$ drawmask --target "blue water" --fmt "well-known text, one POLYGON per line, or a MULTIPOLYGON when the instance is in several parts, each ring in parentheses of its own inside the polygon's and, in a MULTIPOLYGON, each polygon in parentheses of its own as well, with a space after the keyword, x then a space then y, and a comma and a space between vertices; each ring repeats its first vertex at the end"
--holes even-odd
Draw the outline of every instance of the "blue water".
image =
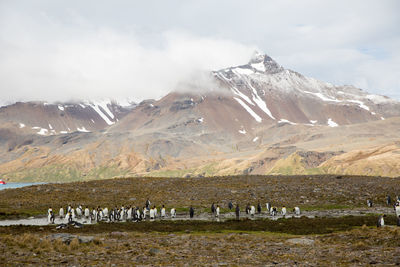
POLYGON ((4 185, 2 184, 0 184, 0 190, 6 189, 19 188, 33 185, 46 184, 42 182, 37 182, 35 183, 8 183, 4 185))

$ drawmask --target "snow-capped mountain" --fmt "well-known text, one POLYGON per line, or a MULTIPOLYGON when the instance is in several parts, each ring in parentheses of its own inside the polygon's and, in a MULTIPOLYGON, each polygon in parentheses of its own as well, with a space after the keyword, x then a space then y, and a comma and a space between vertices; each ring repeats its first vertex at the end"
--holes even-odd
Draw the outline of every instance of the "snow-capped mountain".
POLYGON ((400 103, 387 97, 370 94, 352 86, 337 86, 310 78, 284 68, 268 56, 256 53, 247 64, 213 71, 209 75, 211 82, 200 85, 172 92, 158 100, 146 100, 136 105, 129 101, 125 103, 113 101, 84 101, 77 103, 20 102, 0 108, 0 174, 11 179, 18 180, 34 176, 39 179, 76 180, 85 178, 105 178, 120 175, 208 175, 290 173, 340 173, 386 175, 394 175, 400 171, 400 166, 392 161, 399 156, 400 103), (375 161, 368 161, 373 156, 375 161))
POLYGON ((400 115, 399 102, 383 96, 369 94, 352 86, 337 86, 304 76, 294 71, 285 69, 267 55, 255 54, 248 64, 213 72, 214 76, 235 95, 234 99, 259 123, 263 121, 283 123, 297 123, 313 125, 327 125, 332 127, 381 119, 387 117, 400 115))
MULTIPOLYGON (((191 93, 173 92, 157 101, 145 101, 140 104, 119 123, 110 127, 109 132, 141 131, 155 133, 187 134, 195 136, 202 134, 216 134, 224 136, 226 142, 232 142, 237 138, 245 138, 253 140, 258 140, 266 127, 285 124, 300 125, 309 127, 320 126, 335 127, 381 120, 395 116, 400 116, 400 103, 387 97, 370 94, 352 86, 336 86, 304 76, 294 71, 285 69, 268 56, 259 54, 255 54, 248 64, 212 72, 211 77, 218 90, 187 90, 191 93)), ((205 141, 208 143, 216 141, 213 139, 205 141)))

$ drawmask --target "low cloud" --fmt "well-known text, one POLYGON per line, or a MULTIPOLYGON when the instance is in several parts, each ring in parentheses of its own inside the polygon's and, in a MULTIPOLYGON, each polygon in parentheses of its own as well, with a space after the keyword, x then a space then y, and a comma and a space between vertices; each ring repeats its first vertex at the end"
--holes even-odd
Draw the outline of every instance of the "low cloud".
MULTIPOLYGON (((158 46, 149 46, 142 43, 142 38, 134 32, 120 32, 107 28, 91 30, 87 29, 67 34, 71 29, 55 25, 51 32, 52 38, 48 39, 48 32, 45 39, 40 39, 43 35, 38 24, 31 32, 8 30, 14 37, 9 41, 1 41, 1 47, 5 49, 1 55, 0 66, 0 78, 3 101, 28 100, 62 101, 103 98, 140 100, 150 98, 158 98, 177 88, 181 90, 183 85, 187 84, 189 88, 200 82, 211 90, 213 86, 206 78, 205 72, 239 64, 248 61, 251 55, 256 48, 228 40, 197 36, 181 31, 165 31, 158 37, 160 41, 158 46)), ((6 36, 3 30, 2 37, 6 36)))
POLYGON ((352 1, 340 0, 288 0, 274 1, 250 0, 246 2, 233 0, 175 1, 158 1, 156 9, 153 1, 117 0, 111 4, 107 1, 97 0, 80 1, 72 0, 65 3, 50 0, 24 1, 14 1, 2 0, 0 4, 0 102, 22 100, 68 101, 72 99, 115 98, 128 98, 136 100, 160 97, 174 89, 183 85, 199 83, 193 81, 198 73, 246 63, 256 47, 268 54, 283 66, 309 76, 335 84, 352 84, 370 92, 387 95, 400 99, 400 55, 399 0, 356 0, 352 1))

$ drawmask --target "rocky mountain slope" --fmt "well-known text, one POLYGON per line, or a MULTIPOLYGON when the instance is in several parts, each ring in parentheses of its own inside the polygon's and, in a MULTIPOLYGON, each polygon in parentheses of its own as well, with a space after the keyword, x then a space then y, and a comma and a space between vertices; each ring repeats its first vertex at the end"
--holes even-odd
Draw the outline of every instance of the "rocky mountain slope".
POLYGON ((340 173, 397 176, 400 169, 398 162, 400 134, 400 103, 387 97, 369 94, 352 86, 336 86, 309 78, 290 70, 285 69, 266 55, 255 54, 248 64, 210 72, 207 83, 188 84, 182 89, 172 92, 159 100, 147 100, 127 108, 112 102, 86 102, 75 104, 18 103, 0 108, 0 173, 8 180, 75 180, 137 175, 168 176, 196 176, 242 174, 255 174, 340 173))
POLYGON ((114 124, 127 114, 134 105, 124 106, 108 100, 104 101, 86 101, 78 103, 51 103, 43 102, 18 102, 14 104, 6 106, 0 108, 0 121, 3 125, 8 124, 12 127, 21 129, 25 133, 35 133, 43 136, 72 133, 77 131, 80 132, 87 132, 103 130, 109 126, 114 124))

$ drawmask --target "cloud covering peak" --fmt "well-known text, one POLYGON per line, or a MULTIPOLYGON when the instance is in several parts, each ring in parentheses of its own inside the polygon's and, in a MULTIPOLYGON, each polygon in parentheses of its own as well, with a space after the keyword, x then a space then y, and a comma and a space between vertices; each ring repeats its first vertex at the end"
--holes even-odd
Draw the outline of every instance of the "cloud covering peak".
POLYGON ((28 1, 14 1, 2 0, 0 6, 0 101, 30 100, 63 101, 75 99, 122 98, 138 99, 159 98, 183 83, 197 72, 214 70, 247 63, 254 50, 264 51, 283 66, 318 79, 336 84, 352 84, 373 93, 383 94, 400 98, 400 53, 399 2, 395 0, 372 1, 368 0, 357 0, 349 2, 344 0, 252 1, 146 1, 75 1, 61 2, 48 0, 28 1))

